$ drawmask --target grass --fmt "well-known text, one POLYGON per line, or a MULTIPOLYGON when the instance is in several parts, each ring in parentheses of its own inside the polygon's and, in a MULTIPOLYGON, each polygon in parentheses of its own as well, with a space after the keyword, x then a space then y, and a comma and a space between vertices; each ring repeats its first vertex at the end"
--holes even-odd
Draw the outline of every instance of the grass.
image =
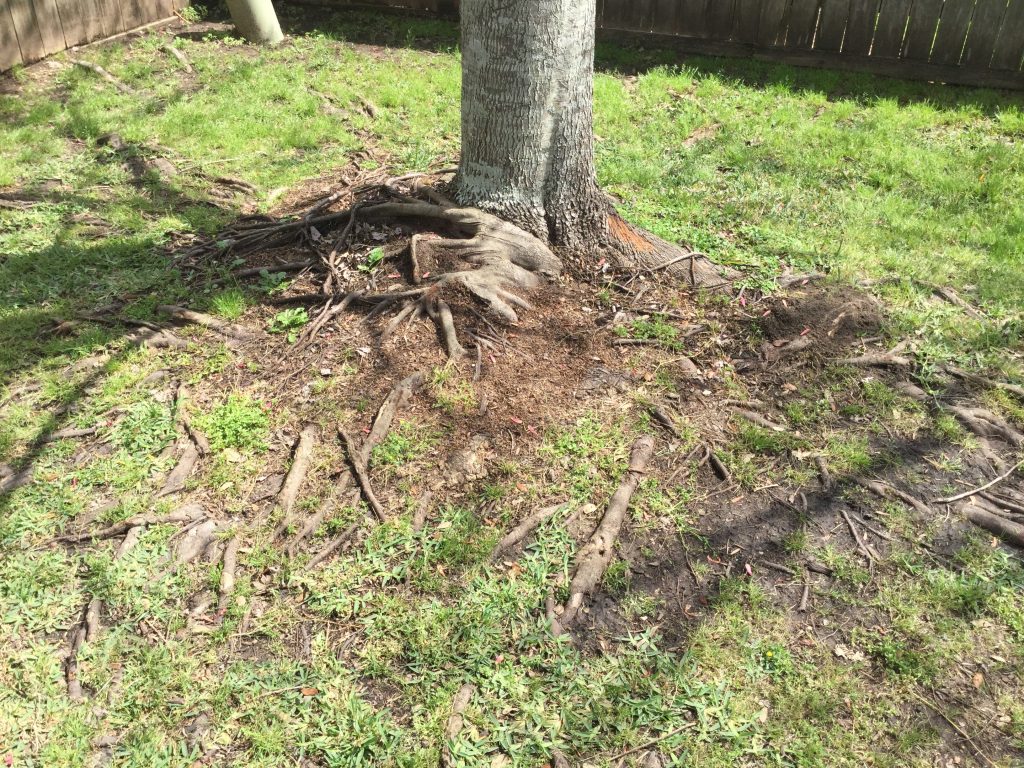
MULTIPOLYGON (((841 657, 827 633, 797 637, 760 582, 732 573, 678 644, 659 634, 678 607, 672 595, 645 592, 624 553, 618 551, 603 585, 622 605, 627 629, 598 651, 551 640, 541 618, 545 599, 571 569, 574 548, 565 520, 608 502, 640 424, 629 410, 575 415, 545 431, 540 447, 501 457, 481 493, 441 505, 416 533, 410 521, 429 465, 450 440, 443 420, 477 412, 481 394, 450 368, 435 369, 429 387, 436 408, 403 421, 374 452, 372 463, 404 509, 321 569, 304 573, 258 535, 242 547, 243 565, 269 569, 295 599, 274 599, 241 631, 241 620, 263 587, 243 573, 222 627, 204 635, 185 631, 184 607, 191 596, 218 583, 220 567, 201 562, 164 575, 172 528, 151 527, 127 557, 114 560, 115 542, 100 542, 85 554, 50 545, 54 537, 94 513, 103 524, 172 506, 151 498, 170 465, 175 418, 155 371, 219 394, 182 403, 216 453, 193 480, 229 518, 248 516, 248 492, 282 450, 275 432, 296 414, 246 381, 255 372, 201 332, 181 330, 190 347, 183 351, 135 350, 116 329, 78 320, 78 316, 117 299, 126 318, 153 320, 158 303, 188 303, 235 321, 290 278, 271 269, 253 284, 198 287, 162 250, 181 238, 214 231, 236 216, 242 201, 211 198, 209 176, 238 176, 257 186, 256 208, 268 210, 296 181, 337 171, 358 152, 398 173, 450 161, 458 152, 459 51, 451 23, 345 11, 304 32, 286 7, 296 33, 285 46, 255 50, 222 33, 176 41, 196 70, 186 78, 155 35, 93 49, 88 55, 138 91, 128 99, 80 68, 15 72, 21 93, 0 95, 0 187, 14 186, 35 199, 25 210, 0 208, 0 401, 21 392, 1 413, 0 462, 35 461, 37 481, 0 500, 0 754, 17 764, 89 766, 99 737, 114 732, 114 765, 188 766, 214 747, 224 765, 436 766, 453 693, 467 680, 476 685, 463 734, 451 745, 457 766, 543 765, 556 747, 602 767, 615 754, 660 736, 678 766, 931 766, 947 747, 933 717, 907 711, 908 693, 960 696, 958 670, 981 659, 1004 744, 1024 750, 1024 617, 1021 564, 980 540, 946 564, 924 550, 896 547, 894 571, 881 584, 846 551, 816 542, 813 522, 779 542, 791 559, 814 557, 837 573, 828 593, 814 597, 813 620, 846 627, 851 606, 869 605, 841 657), (105 599, 104 631, 83 649, 79 668, 96 700, 76 705, 66 699, 60 662, 65 636, 91 594, 105 599), (523 511, 550 497, 567 504, 509 564, 487 564, 492 546, 523 511), (114 130, 140 154, 162 153, 177 166, 178 175, 135 183, 99 139, 114 130), (35 445, 66 405, 73 425, 99 425, 103 449, 79 462, 70 442, 35 445)), ((665 51, 600 46, 595 102, 599 176, 631 220, 743 269, 746 286, 764 286, 782 267, 830 269, 835 280, 901 276, 874 289, 891 309, 890 336, 908 336, 919 359, 1015 373, 1009 350, 1020 342, 1024 216, 1024 107, 1019 96, 700 57, 679 61, 665 51), (983 320, 934 299, 928 283, 948 283, 982 308, 983 320)), ((798 437, 735 420, 721 455, 745 493, 762 483, 766 467, 795 473, 804 455, 823 454, 836 475, 878 468, 897 459, 875 450, 882 430, 907 438, 928 430, 948 444, 972 445, 955 421, 930 418, 896 391, 856 370, 836 369, 821 388, 802 391, 784 413, 798 437)), ((649 477, 638 490, 631 526, 692 537, 707 506, 707 491, 688 480, 666 487, 649 477)), ((352 358, 311 389, 327 427, 359 359, 352 358)), ((622 335, 685 349, 675 325, 655 316, 619 329, 622 335)), ((878 511, 902 536, 920 535, 903 508, 880 504, 878 511)), ((317 539, 339 532, 366 511, 340 504, 317 539)), ((272 330, 294 335, 309 318, 291 310, 272 318, 272 330)), ((320 508, 331 488, 323 481, 298 502, 304 512, 320 508)), ((714 571, 700 550, 692 552, 692 573, 702 581, 714 571)), ((1013 414, 1015 404, 995 394, 989 406, 1013 414)), ((365 420, 376 406, 368 394, 356 411, 365 420)), ((316 462, 341 467, 343 456, 317 454, 316 462)))

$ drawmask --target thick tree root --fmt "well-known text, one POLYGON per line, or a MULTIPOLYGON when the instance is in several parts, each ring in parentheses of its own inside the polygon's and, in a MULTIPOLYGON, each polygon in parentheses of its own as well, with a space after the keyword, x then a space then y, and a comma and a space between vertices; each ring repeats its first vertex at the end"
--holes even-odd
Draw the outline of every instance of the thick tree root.
POLYGON ((310 424, 303 427, 297 440, 292 463, 278 496, 277 506, 281 511, 281 520, 275 535, 279 535, 294 524, 293 510, 310 465, 313 452, 319 439, 319 429, 314 425, 310 424))
POLYGON ((96 427, 89 427, 87 428, 68 428, 56 431, 43 437, 42 442, 47 443, 67 439, 76 439, 93 435, 98 431, 96 427))
POLYGON ((167 524, 182 523, 192 524, 206 517, 206 511, 201 507, 194 504, 189 504, 165 515, 161 515, 150 513, 140 514, 109 526, 96 532, 89 532, 67 536, 58 537, 56 541, 66 543, 79 543, 89 540, 101 540, 118 536, 126 533, 133 528, 167 524))
POLYGON ((529 535, 544 522, 556 513, 564 508, 565 504, 556 504, 542 509, 529 516, 522 521, 499 541, 490 555, 490 562, 496 562, 506 552, 515 546, 529 535))
POLYGON ((931 517, 932 511, 928 505, 915 497, 900 490, 889 484, 860 477, 851 477, 852 481, 881 498, 889 500, 895 498, 911 507, 924 516, 931 517))
POLYGON ((0 496, 11 492, 27 484, 32 481, 34 474, 34 468, 30 466, 28 468, 15 472, 0 480, 0 496))
POLYGON ((476 687, 469 683, 465 683, 454 696, 451 713, 446 723, 440 762, 443 768, 453 765, 451 746, 462 730, 464 720, 463 714, 470 701, 476 687))
POLYGON ((1003 517, 973 506, 966 506, 965 515, 968 520, 987 531, 1020 548, 1024 549, 1024 524, 1015 523, 1003 517))
POLYGON ((627 474, 613 496, 602 520, 588 542, 578 553, 576 570, 569 586, 569 598, 557 620, 561 628, 566 628, 574 621, 586 595, 592 593, 599 583, 613 556, 615 544, 633 494, 641 481, 654 450, 654 437, 646 436, 637 440, 633 445, 627 474))
POLYGON ((240 537, 236 534, 227 544, 224 551, 221 577, 219 587, 219 594, 216 618, 218 626, 222 623, 228 608, 235 584, 238 552, 240 547, 240 537))
POLYGON ((200 451, 190 437, 182 441, 184 445, 180 459, 168 476, 164 486, 156 494, 156 499, 178 493, 184 489, 189 477, 200 457, 200 451))
POLYGON ((910 359, 906 357, 890 353, 873 353, 856 357, 852 357, 839 360, 838 364, 842 365, 868 367, 908 367, 913 363, 910 359))
POLYGON ((168 314, 178 322, 195 324, 200 325, 214 331, 232 342, 248 342, 257 337, 247 329, 241 326, 221 320, 215 317, 174 305, 162 305, 157 307, 158 311, 168 314))
POLYGON ((415 217, 443 220, 459 230, 468 239, 418 239, 414 250, 413 281, 426 287, 433 295, 445 288, 461 288, 484 303, 495 315, 507 322, 514 323, 518 321, 517 309, 530 309, 531 305, 517 294, 538 289, 544 278, 553 279, 562 272, 562 263, 543 242, 521 229, 494 216, 472 208, 448 208, 427 203, 384 203, 363 209, 363 214, 370 218, 415 217), (429 279, 422 278, 423 273, 429 273, 429 279))

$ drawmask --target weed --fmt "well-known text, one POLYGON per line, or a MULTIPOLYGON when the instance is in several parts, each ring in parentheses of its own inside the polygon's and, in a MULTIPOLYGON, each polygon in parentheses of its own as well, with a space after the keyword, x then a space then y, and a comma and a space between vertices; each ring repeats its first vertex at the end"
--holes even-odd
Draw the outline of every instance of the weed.
POLYGON ((210 301, 210 305, 214 313, 230 320, 235 320, 243 315, 247 307, 247 301, 245 295, 241 290, 235 289, 230 289, 221 292, 212 297, 210 301))
POLYGON ((266 448, 270 421, 265 407, 248 396, 236 393, 228 396, 225 402, 217 406, 210 413, 198 415, 195 420, 198 427, 205 432, 213 448, 218 451, 228 448, 247 450, 262 450, 266 448))
POLYGON ((131 406, 113 428, 113 439, 116 444, 131 454, 154 454, 160 452, 171 443, 175 435, 173 415, 166 405, 151 400, 147 400, 131 406))
POLYGON ((665 320, 664 316, 654 315, 648 318, 639 318, 634 320, 626 326, 617 326, 614 330, 615 334, 622 337, 656 341, 667 348, 677 350, 681 348, 678 329, 665 320))
POLYGON ((380 247, 375 247, 367 255, 364 262, 358 265, 358 270, 366 273, 370 273, 376 270, 383 263, 385 256, 384 250, 380 247))
POLYGON ((309 322, 307 309, 299 307, 286 309, 279 312, 272 318, 268 326, 268 332, 275 334, 287 334, 288 343, 295 343, 298 336, 298 330, 309 322))

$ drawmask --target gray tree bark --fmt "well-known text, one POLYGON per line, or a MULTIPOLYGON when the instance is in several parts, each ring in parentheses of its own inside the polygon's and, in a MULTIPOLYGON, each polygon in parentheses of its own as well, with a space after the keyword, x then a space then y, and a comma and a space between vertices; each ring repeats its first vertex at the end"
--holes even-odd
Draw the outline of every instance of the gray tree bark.
POLYGON ((462 99, 462 155, 457 185, 459 202, 493 213, 552 243, 577 248, 606 239, 608 204, 597 184, 593 156, 592 119, 593 67, 596 0, 465 0, 461 3, 463 74, 462 99))
POLYGON ((624 221, 598 186, 593 151, 593 91, 596 0, 463 0, 460 8, 462 28, 462 154, 454 193, 461 204, 481 209, 515 225, 546 242, 578 252, 605 256, 618 266, 631 269, 663 270, 697 285, 715 287, 725 285, 722 273, 703 256, 673 245, 624 221))

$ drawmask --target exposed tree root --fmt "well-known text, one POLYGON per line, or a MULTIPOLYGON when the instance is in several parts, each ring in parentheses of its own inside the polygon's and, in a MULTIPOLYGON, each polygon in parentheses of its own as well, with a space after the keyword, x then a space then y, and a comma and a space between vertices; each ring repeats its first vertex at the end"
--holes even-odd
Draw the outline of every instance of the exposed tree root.
POLYGON ((174 406, 178 421, 181 426, 194 445, 201 458, 210 455, 211 448, 207 437, 192 424, 189 414, 185 406, 185 402, 188 397, 187 390, 179 384, 174 400, 174 406))
POLYGON ((420 498, 415 511, 412 523, 413 532, 419 533, 423 528, 425 524, 428 511, 434 494, 428 490, 423 493, 420 498))
POLYGON ((841 513, 858 547, 862 553, 869 562, 877 562, 881 559, 877 553, 861 536, 859 531, 848 512, 844 509, 841 513))
POLYGON ((96 427, 90 427, 86 428, 68 428, 56 431, 47 435, 43 438, 42 442, 47 443, 65 439, 76 439, 93 435, 98 431, 96 427))
POLYGON ((127 533, 132 528, 166 524, 181 523, 191 524, 206 517, 206 511, 197 504, 190 504, 179 508, 170 513, 164 515, 149 513, 137 515, 109 526, 96 532, 89 532, 67 536, 58 537, 56 541, 68 543, 79 543, 89 540, 100 540, 117 536, 127 533))
POLYGON ((453 700, 451 712, 446 724, 440 762, 443 768, 453 764, 451 750, 451 745, 461 732, 463 725, 463 714, 470 701, 475 690, 475 686, 467 682, 459 689, 453 700))
POLYGON ((734 413, 757 426, 770 431, 781 432, 786 432, 787 428, 779 424, 770 421, 761 415, 749 410, 736 409, 734 413))
POLYGON ((330 540, 317 554, 312 557, 306 565, 307 569, 311 570, 326 560, 351 539, 359 529, 360 523, 354 523, 342 532, 330 540))
POLYGON ((983 437, 999 437, 1015 447, 1019 447, 1024 444, 1024 435, 1014 428, 1003 418, 987 409, 975 407, 955 406, 945 406, 949 411, 966 427, 972 432, 983 437))
POLYGON ((655 438, 646 435, 635 442, 632 449, 627 474, 613 496, 601 522, 577 557, 577 567, 569 586, 569 598, 557 620, 563 629, 574 621, 586 595, 591 593, 599 583, 613 556, 615 544, 633 494, 646 471, 646 467, 653 453, 655 438))
POLYGON ((386 518, 385 511, 375 494, 368 476, 367 461, 363 456, 363 452, 357 449, 354 440, 341 425, 338 425, 338 433, 346 449, 353 473, 362 491, 363 496, 379 521, 383 522, 386 518))
POLYGON ((1024 465, 1024 459, 1014 465, 1011 469, 978 488, 973 489, 948 497, 935 499, 935 503, 951 503, 959 500, 964 499, 987 490, 1005 480, 1024 465))
POLYGON ((219 587, 219 596, 216 616, 218 625, 222 623, 228 609, 230 600, 234 590, 237 564, 237 557, 240 545, 240 537, 236 534, 227 544, 224 551, 221 577, 219 587))
POLYGON ((1020 548, 1024 549, 1024 525, 1009 520, 1003 517, 973 506, 968 505, 965 509, 965 517, 976 525, 1020 548))
POLYGON ((292 463, 278 496, 277 505, 282 511, 281 520, 277 530, 277 536, 287 529, 294 523, 293 516, 293 510, 310 465, 313 452, 319 438, 319 430, 315 425, 307 424, 301 431, 296 444, 292 463))
POLYGON ((851 477, 852 481, 869 491, 884 499, 896 498, 925 516, 931 516, 931 511, 928 505, 915 497, 900 490, 889 484, 860 477, 851 477))
POLYGON ((187 73, 192 73, 193 69, 185 53, 171 44, 168 43, 161 46, 161 50, 172 56, 174 58, 181 64, 183 70, 187 73))
POLYGON ((847 358, 836 361, 841 365, 872 367, 908 367, 913 363, 909 358, 895 354, 889 353, 873 353, 855 357, 847 358))
POLYGON ((557 512, 564 508, 564 504, 557 504, 539 510, 522 521, 499 541, 490 555, 490 562, 495 562, 505 553, 524 539, 544 522, 557 512))
POLYGON ((720 290, 728 287, 737 274, 733 271, 713 264, 704 253, 689 250, 661 239, 652 233, 637 228, 627 222, 611 208, 608 217, 608 238, 602 253, 617 267, 626 271, 664 272, 687 282, 690 286, 712 290, 720 290))
POLYGON ((183 440, 184 446, 180 459, 170 473, 163 487, 156 494, 157 498, 175 494, 184 489, 188 479, 200 457, 200 452, 196 445, 190 438, 183 440))
MULTIPOLYGON (((99 628, 99 616, 102 609, 102 601, 94 596, 84 607, 81 622, 71 631, 68 652, 64 665, 65 678, 69 697, 74 701, 80 701, 85 698, 83 689, 78 678, 78 654, 84 643, 93 641, 97 636, 99 628)), ((133 526, 128 528, 123 539, 114 554, 113 560, 118 560, 125 556, 138 541, 142 531, 142 526, 133 526)))
POLYGON ((196 324, 207 328, 235 342, 245 342, 253 340, 256 336, 247 329, 241 326, 221 320, 213 316, 173 305, 159 305, 156 310, 170 315, 179 322, 196 324))
POLYGON ((107 82, 114 86, 118 91, 124 94, 135 94, 134 89, 114 76, 108 71, 100 65, 90 62, 73 58, 69 58, 69 62, 84 69, 91 71, 107 82))
POLYGON ((33 478, 34 470, 31 466, 9 475, 0 481, 0 495, 9 493, 29 483, 33 478))

